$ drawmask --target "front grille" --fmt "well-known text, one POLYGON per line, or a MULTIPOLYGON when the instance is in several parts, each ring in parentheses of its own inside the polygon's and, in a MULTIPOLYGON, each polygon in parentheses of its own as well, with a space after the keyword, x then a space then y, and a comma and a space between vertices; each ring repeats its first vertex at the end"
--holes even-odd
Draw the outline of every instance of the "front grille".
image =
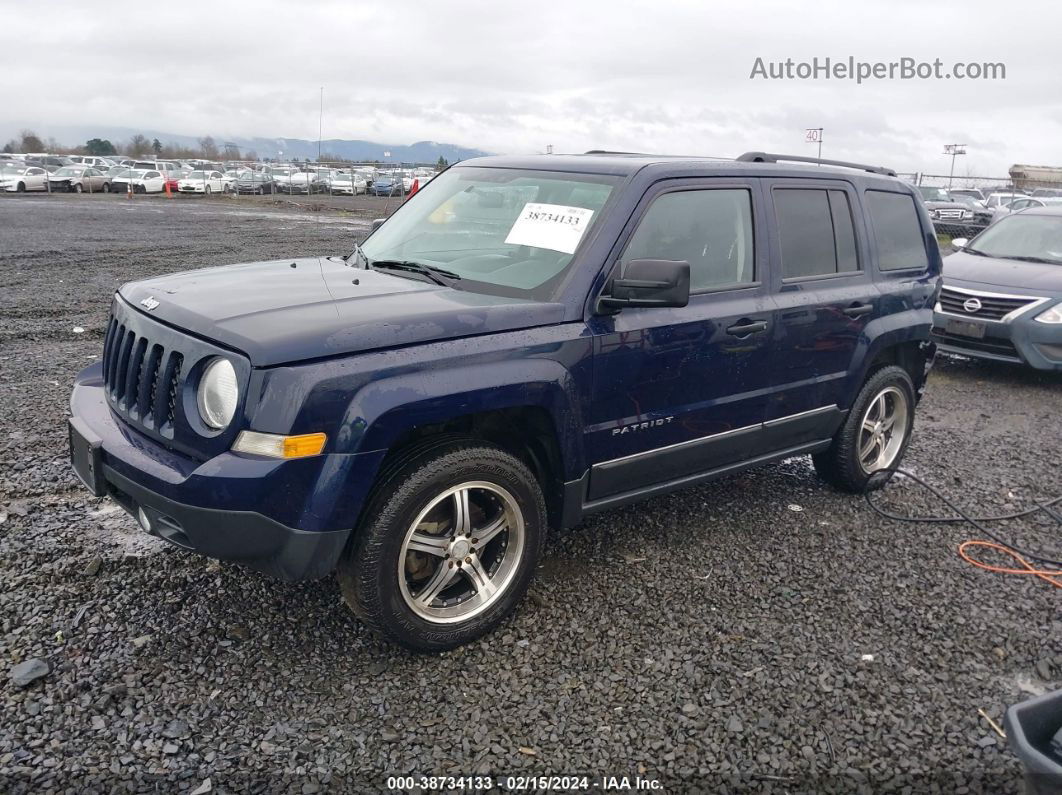
POLYGON ((938 217, 942 220, 961 220, 964 215, 964 211, 960 210, 951 210, 943 209, 938 211, 938 217))
POLYGON ((962 291, 943 286, 939 299, 941 310, 950 314, 964 316, 986 320, 1001 320, 1011 313, 1027 306, 1038 300, 1034 297, 1023 297, 1017 296, 1009 297, 970 291, 962 291), (981 304, 974 312, 967 309, 966 305, 972 298, 981 304))
POLYGON ((105 389, 110 404, 129 421, 172 439, 184 355, 179 351, 166 349, 160 344, 137 333, 112 317, 105 337, 103 363, 105 389))

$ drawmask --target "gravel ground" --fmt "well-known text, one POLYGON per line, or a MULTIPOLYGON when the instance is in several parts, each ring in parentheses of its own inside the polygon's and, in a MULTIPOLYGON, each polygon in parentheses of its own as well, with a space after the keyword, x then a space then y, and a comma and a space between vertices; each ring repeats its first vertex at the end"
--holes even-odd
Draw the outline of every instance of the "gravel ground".
MULTIPOLYGON (((291 586, 193 555, 142 534, 124 513, 79 488, 65 461, 67 401, 73 375, 100 354, 109 296, 119 282, 201 265, 343 251, 380 208, 368 200, 359 212, 307 212, 262 201, 36 196, 0 198, 0 652, 7 668, 36 657, 51 671, 24 688, 4 677, 0 726, 0 788, 8 792, 385 791, 387 774, 590 774, 656 777, 669 791, 858 792, 1018 792, 1021 767, 977 710, 1000 720, 1005 706, 1061 684, 1062 624, 1058 591, 1033 578, 991 574, 961 562, 954 549, 974 531, 883 522, 859 499, 833 492, 801 458, 599 516, 551 541, 530 598, 500 632, 442 656, 414 656, 379 643, 345 610, 333 579, 291 586)), ((1062 492, 1058 415, 1062 378, 946 358, 934 371, 907 462, 917 472, 980 512, 1003 512, 1062 492)), ((904 512, 937 513, 941 508, 913 485, 891 485, 885 500, 904 512)), ((1029 544, 1058 547, 1058 534, 1032 522, 1010 531, 1029 544)))

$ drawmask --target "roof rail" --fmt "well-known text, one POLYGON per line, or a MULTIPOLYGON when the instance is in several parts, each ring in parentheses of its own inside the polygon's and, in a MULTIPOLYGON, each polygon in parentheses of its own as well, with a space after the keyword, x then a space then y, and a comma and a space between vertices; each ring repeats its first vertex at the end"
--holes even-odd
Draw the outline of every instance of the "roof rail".
POLYGON ((879 166, 873 166, 845 161, 832 160, 809 157, 760 152, 747 152, 736 158, 737 161, 744 162, 776 163, 781 162, 794 162, 845 167, 893 177, 897 176, 894 170, 879 166))
POLYGON ((589 150, 584 153, 586 155, 633 155, 646 154, 644 153, 632 152, 594 149, 596 150, 589 150))

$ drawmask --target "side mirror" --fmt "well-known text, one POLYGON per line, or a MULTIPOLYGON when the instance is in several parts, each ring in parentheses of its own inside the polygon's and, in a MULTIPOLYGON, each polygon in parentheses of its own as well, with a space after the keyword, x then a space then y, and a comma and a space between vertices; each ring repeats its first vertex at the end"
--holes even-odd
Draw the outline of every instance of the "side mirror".
POLYGON ((608 293, 598 297, 598 309, 620 309, 626 307, 682 307, 688 305, 690 290, 690 265, 687 261, 643 259, 628 261, 619 276, 613 279, 608 293))
POLYGON ((967 238, 955 238, 951 240, 951 245, 957 249, 961 250, 965 248, 969 242, 967 238))
POLYGON ((386 219, 381 218, 377 218, 372 221, 371 226, 371 231, 374 232, 384 223, 386 219))

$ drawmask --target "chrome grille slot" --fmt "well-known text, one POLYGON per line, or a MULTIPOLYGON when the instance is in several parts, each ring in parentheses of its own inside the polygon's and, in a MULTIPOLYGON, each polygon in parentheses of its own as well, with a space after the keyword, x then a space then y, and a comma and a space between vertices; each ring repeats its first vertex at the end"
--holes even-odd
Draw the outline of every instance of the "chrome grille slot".
POLYGON ((1005 296, 969 291, 962 291, 944 286, 939 299, 941 310, 950 314, 974 318, 999 321, 1010 314, 1027 306, 1038 300, 1034 297, 1012 296, 1005 296), (977 301, 981 306, 970 312, 966 307, 968 302, 977 301))

